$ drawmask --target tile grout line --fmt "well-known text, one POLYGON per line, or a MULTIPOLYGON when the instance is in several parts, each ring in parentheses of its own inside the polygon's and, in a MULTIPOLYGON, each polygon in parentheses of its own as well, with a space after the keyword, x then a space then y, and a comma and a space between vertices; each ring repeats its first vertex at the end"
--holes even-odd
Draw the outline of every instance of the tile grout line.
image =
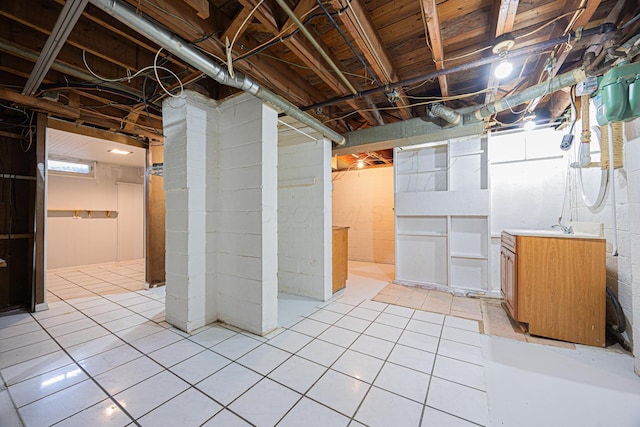
MULTIPOLYGON (((119 409, 131 419, 136 426, 141 427, 139 423, 135 420, 133 416, 126 410, 124 406, 119 403, 116 398, 110 394, 89 372, 77 362, 65 348, 61 346, 57 340, 45 329, 48 335, 49 334, 51 338, 62 350, 78 367, 96 386, 98 386, 119 409)), ((68 416, 59 421, 67 419, 76 414, 83 411, 82 410, 68 416)), ((37 322, 42 326, 38 320, 34 319, 37 322)))
POLYGON ((422 410, 420 418, 420 425, 422 425, 424 418, 425 411, 427 406, 427 402, 433 377, 433 374, 438 355, 438 351, 440 347, 440 343, 442 339, 442 334, 444 330, 447 315, 445 314, 443 317, 443 321, 439 336, 435 354, 433 362, 431 369, 431 374, 430 374, 422 410))

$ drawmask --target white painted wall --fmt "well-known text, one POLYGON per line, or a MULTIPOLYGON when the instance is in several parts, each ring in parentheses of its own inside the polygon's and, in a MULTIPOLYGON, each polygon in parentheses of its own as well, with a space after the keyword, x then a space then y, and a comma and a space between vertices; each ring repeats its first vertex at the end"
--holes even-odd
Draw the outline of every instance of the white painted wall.
POLYGON ((326 301, 332 294, 332 287, 331 178, 331 143, 326 140, 313 141, 286 145, 281 144, 278 150, 278 287, 279 291, 326 301))
MULTIPOLYGON (((640 118, 625 125, 624 162, 628 186, 627 193, 630 242, 631 272, 630 276, 631 288, 631 301, 628 301, 626 296, 621 302, 624 307, 631 307, 633 347, 635 358, 635 372, 640 376, 640 118)), ((628 272, 623 275, 629 277, 628 272)))
MULTIPOLYGON (((563 133, 550 129, 544 129, 528 132, 521 132, 502 135, 491 135, 489 139, 489 161, 491 200, 491 288, 499 292, 500 288, 500 235, 503 229, 546 229, 557 223, 562 213, 563 199, 568 190, 566 186, 567 174, 570 152, 563 152, 559 147, 563 133)), ((563 221, 571 220, 568 214, 563 221)), ((569 199, 567 196, 567 215, 569 199)))
POLYGON ((489 285, 489 227, 488 223, 489 203, 487 153, 486 138, 475 137, 446 141, 441 144, 411 147, 395 150, 396 191, 395 200, 396 230, 396 282, 431 287, 462 293, 470 291, 485 293, 492 290, 489 285))
POLYGON ((333 225, 350 227, 348 234, 348 256, 350 260, 395 264, 394 196, 394 169, 390 167, 384 167, 333 173, 333 225))
POLYGON ((92 218, 88 218, 85 212, 80 219, 74 219, 71 210, 118 211, 118 182, 138 185, 141 190, 144 180, 141 169, 137 168, 103 163, 96 163, 96 178, 77 177, 48 173, 47 262, 47 268, 51 269, 108 262, 123 261, 142 258, 144 230, 140 219, 143 215, 143 195, 139 201, 139 216, 122 217, 115 215, 111 219, 97 214, 92 218), (118 244, 136 249, 118 257, 118 244), (118 237, 118 226, 128 228, 131 232, 118 237), (66 213, 51 212, 56 210, 67 210, 66 213))
POLYGON ((191 331, 208 323, 219 320, 258 334, 266 334, 277 326, 277 232, 277 113, 250 95, 239 95, 220 104, 187 90, 184 97, 165 100, 165 187, 167 198, 167 320, 181 329, 191 331))

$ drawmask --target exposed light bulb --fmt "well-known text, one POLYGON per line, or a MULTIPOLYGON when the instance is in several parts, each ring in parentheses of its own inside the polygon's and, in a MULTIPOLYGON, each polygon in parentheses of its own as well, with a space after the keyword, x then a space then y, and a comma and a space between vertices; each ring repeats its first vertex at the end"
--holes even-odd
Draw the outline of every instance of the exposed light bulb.
POLYGON ((494 74, 497 79, 502 79, 508 77, 511 73, 513 69, 513 65, 505 58, 503 58, 495 69, 494 74))
POLYGON ((536 125, 535 120, 532 119, 525 122, 523 127, 525 131, 530 131, 536 128, 536 125))
POLYGON ((360 169, 364 167, 364 161, 362 160, 358 160, 357 165, 358 168, 360 169))

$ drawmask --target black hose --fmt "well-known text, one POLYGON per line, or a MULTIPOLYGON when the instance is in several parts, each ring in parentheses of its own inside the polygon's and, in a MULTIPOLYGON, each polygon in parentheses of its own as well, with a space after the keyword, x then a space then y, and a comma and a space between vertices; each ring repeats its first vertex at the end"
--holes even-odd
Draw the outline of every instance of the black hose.
POLYGON ((610 288, 606 286, 606 298, 610 301, 613 308, 615 312, 616 319, 615 323, 609 323, 607 320, 607 328, 609 328, 616 333, 621 334, 626 330, 626 321, 624 313, 622 308, 616 296, 610 288))

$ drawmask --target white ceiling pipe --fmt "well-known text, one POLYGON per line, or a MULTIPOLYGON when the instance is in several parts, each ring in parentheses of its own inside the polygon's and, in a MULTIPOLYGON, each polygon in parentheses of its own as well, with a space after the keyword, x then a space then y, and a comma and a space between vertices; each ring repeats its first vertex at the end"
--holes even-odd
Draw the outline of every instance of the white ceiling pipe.
POLYGON ((208 57, 191 46, 188 42, 148 19, 138 15, 132 8, 116 0, 90 0, 90 2, 123 23, 127 25, 136 31, 215 80, 222 84, 240 89, 255 96, 264 102, 285 114, 290 116, 317 131, 327 138, 342 146, 345 142, 345 138, 313 117, 303 112, 299 108, 260 85, 244 74, 237 72, 232 79, 227 70, 214 62, 208 57))

